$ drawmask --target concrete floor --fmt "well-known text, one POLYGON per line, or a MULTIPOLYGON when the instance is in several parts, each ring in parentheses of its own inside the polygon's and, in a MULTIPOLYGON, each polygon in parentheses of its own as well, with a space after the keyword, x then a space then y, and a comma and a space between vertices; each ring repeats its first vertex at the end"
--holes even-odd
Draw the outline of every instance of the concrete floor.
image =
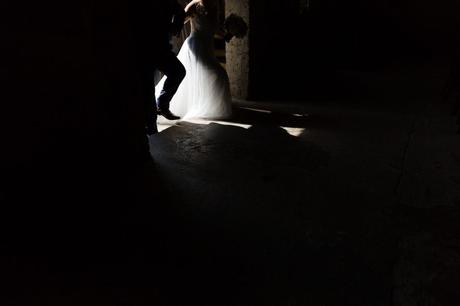
POLYGON ((455 221, 460 212, 460 137, 456 135, 455 120, 449 116, 448 105, 442 105, 438 95, 442 86, 442 72, 433 71, 427 80, 427 70, 420 70, 366 79, 368 87, 385 84, 381 93, 372 99, 347 103, 329 102, 304 104, 235 102, 235 117, 227 122, 209 122, 205 121, 177 122, 170 126, 164 121, 159 122, 163 132, 151 138, 151 147, 158 170, 175 199, 171 204, 184 220, 184 240, 190 243, 187 249, 170 255, 171 266, 184 265, 184 275, 172 281, 204 305, 452 305, 450 301, 459 301, 460 267, 460 228, 455 221))
POLYGON ((63 215, 50 227, 36 219, 38 210, 43 215, 43 207, 37 207, 25 221, 37 225, 34 231, 17 226, 7 228, 23 238, 1 244, 15 247, 6 248, 0 266, 5 283, 1 289, 2 305, 265 305, 335 306, 340 305, 458 305, 460 277, 460 225, 460 136, 455 134, 455 122, 439 99, 442 72, 424 70, 420 71, 393 71, 388 75, 348 75, 348 79, 355 78, 375 94, 361 99, 295 103, 282 102, 262 103, 235 101, 235 116, 227 122, 192 121, 160 122, 161 133, 149 138, 154 161, 137 170, 121 172, 116 166, 87 175, 87 181, 59 182, 59 175, 47 189, 47 181, 28 191, 33 197, 13 192, 15 198, 49 199, 52 203, 65 203, 66 209, 54 205, 51 210, 71 214, 71 219, 63 215), (51 197, 47 190, 62 190, 51 197))

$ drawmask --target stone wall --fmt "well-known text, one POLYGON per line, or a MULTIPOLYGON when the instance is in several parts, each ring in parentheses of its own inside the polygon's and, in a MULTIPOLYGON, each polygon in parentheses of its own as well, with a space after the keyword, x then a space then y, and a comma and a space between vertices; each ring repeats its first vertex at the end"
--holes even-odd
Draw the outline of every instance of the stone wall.
MULTIPOLYGON (((249 30, 247 36, 241 39, 237 38, 233 38, 226 46, 226 65, 228 74, 230 79, 231 91, 234 98, 241 99, 247 99, 249 96, 249 87, 250 81, 249 77, 250 73, 250 56, 249 52, 250 48, 250 44, 251 30, 249 30)), ((246 22, 250 28, 250 0, 227 0, 225 7, 225 15, 227 16, 232 13, 241 16, 246 22)))

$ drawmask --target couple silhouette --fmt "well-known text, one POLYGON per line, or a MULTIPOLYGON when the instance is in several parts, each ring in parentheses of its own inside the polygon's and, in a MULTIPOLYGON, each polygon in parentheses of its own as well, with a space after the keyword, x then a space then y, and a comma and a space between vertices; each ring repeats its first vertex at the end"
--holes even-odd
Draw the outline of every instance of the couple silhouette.
POLYGON ((146 5, 138 7, 139 15, 133 15, 134 35, 138 57, 137 61, 141 75, 142 92, 145 109, 145 123, 147 134, 152 135, 157 133, 157 116, 161 115, 169 120, 176 120, 182 118, 222 119, 231 116, 231 97, 228 77, 225 70, 218 61, 214 54, 214 36, 219 30, 220 21, 219 16, 220 8, 218 0, 192 0, 184 7, 175 0, 153 0, 146 5), (191 26, 191 33, 184 42, 177 56, 174 52, 170 41, 173 36, 178 36, 187 21, 191 26), (156 71, 160 71, 164 75, 155 88, 154 84, 156 71))
POLYGON ((169 104, 179 85, 185 76, 186 72, 184 67, 178 59, 172 49, 170 41, 172 35, 178 35, 181 31, 185 21, 185 10, 174 0, 152 0, 146 5, 140 5, 138 8, 139 16, 133 15, 133 20, 136 46, 138 56, 137 61, 141 75, 142 98, 144 105, 146 130, 148 135, 152 135, 158 132, 157 127, 157 116, 162 115, 166 118, 171 120, 180 119, 169 111, 169 104), (154 80, 155 73, 157 70, 164 74, 167 79, 163 88, 157 98, 155 97, 154 80))

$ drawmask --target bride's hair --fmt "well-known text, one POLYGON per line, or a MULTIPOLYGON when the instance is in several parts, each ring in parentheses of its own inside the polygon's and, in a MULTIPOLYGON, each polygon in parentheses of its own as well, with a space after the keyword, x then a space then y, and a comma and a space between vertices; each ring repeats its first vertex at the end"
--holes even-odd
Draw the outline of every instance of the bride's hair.
POLYGON ((201 15, 206 15, 208 14, 208 10, 206 6, 207 2, 208 1, 199 1, 196 6, 196 12, 201 15))

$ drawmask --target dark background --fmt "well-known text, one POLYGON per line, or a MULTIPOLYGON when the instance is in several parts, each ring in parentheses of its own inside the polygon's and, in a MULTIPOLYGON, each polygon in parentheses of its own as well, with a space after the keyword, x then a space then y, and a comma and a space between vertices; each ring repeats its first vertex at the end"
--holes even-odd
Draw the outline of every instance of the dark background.
MULTIPOLYGON (((146 11, 132 5, 132 0, 98 0, 40 1, 2 0, 0 4, 0 166, 1 202, 0 221, 2 233, 1 256, 2 299, 16 298, 40 282, 42 257, 53 264, 46 268, 56 272, 56 281, 51 277, 49 288, 59 283, 66 289, 75 286, 71 277, 65 278, 68 283, 61 283, 60 275, 74 275, 89 262, 95 263, 100 273, 94 273, 94 288, 99 288, 98 282, 110 278, 114 280, 105 284, 107 291, 123 286, 134 276, 139 285, 131 294, 145 285, 150 270, 137 275, 128 264, 124 269, 117 265, 135 248, 144 244, 142 231, 127 220, 142 216, 133 199, 140 182, 131 179, 143 167, 148 147, 144 130, 138 66, 139 56, 134 47, 133 15, 140 20, 154 19, 146 11), (122 242, 115 239, 121 228, 132 237, 122 242), (116 265, 121 273, 113 270, 116 265)), ((441 58, 448 61, 456 51, 459 3, 454 1, 402 0, 366 1, 312 0, 310 10, 301 12, 297 1, 276 1, 254 0, 257 4, 251 12, 255 36, 252 50, 257 56, 252 58, 252 95, 259 100, 277 101, 340 98, 346 103, 362 98, 365 89, 343 76, 343 71, 371 73, 420 65, 438 65, 441 58)), ((160 204, 165 194, 154 194, 161 186, 153 182, 148 188, 160 204)), ((147 36, 155 37, 155 26, 147 36)), ((57 296, 56 292, 46 291, 49 296, 57 296)))
MULTIPOLYGON (((2 108, 2 163, 21 162, 41 154, 52 154, 56 147, 70 155, 74 149, 87 150, 77 144, 79 140, 84 144, 92 138, 102 152, 107 148, 101 144, 113 134, 137 134, 135 142, 140 143, 139 109, 134 52, 127 9, 129 5, 124 1, 73 1, 66 3, 48 0, 37 3, 22 1, 3 1, 1 5, 2 34, 0 74, 3 88, 1 94, 2 108), (71 140, 70 148, 64 143, 71 140), (59 145, 52 144, 59 138, 59 145), (47 150, 48 144, 54 150, 47 150)), ((336 77, 338 71, 375 71, 400 66, 432 62, 437 58, 451 56, 456 42, 458 23, 456 16, 459 4, 454 1, 443 1, 435 4, 428 1, 348 1, 323 0, 311 1, 309 10, 301 12, 299 1, 258 1, 251 13, 255 35, 252 49, 257 55, 253 60, 251 91, 254 98, 262 100, 304 99, 312 96, 321 97, 333 93, 359 95, 359 85, 347 93, 340 90, 346 82, 336 77), (311 90, 305 92, 305 83, 311 90), (265 73, 268 66, 271 73, 265 73)), ((137 146, 130 142, 133 137, 127 136, 125 146, 137 146)))
MULTIPOLYGON (((366 71, 373 72, 426 63, 436 64, 435 60, 440 57, 450 56, 457 39, 458 19, 455 15, 458 10, 458 3, 454 1, 442 1, 435 4, 428 1, 413 1, 409 0, 397 1, 388 0, 382 1, 360 1, 312 0, 308 10, 299 11, 299 1, 260 1, 258 7, 253 9, 252 14, 254 25, 260 27, 254 39, 253 50, 257 54, 254 74, 256 81, 252 88, 253 95, 261 99, 284 98, 305 98, 309 94, 298 90, 301 84, 307 84, 308 91, 316 97, 324 96, 334 88, 341 89, 345 80, 335 80, 337 71, 366 71), (261 88, 268 84, 276 90, 262 92, 261 88), (262 73, 270 65, 270 74, 262 73), (318 92, 312 93, 316 87, 318 92)), ((358 95, 361 88, 357 88, 351 93, 358 95)))

